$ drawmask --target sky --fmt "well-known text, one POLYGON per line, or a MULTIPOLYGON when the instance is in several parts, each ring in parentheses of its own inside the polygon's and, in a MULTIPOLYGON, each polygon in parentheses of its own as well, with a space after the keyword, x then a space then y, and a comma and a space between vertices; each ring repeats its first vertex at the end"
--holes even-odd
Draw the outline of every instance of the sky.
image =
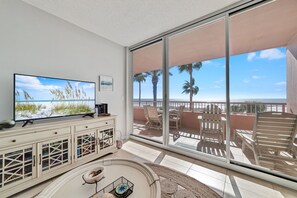
MULTIPOLYGON (((59 79, 49 78, 30 76, 17 75, 16 78, 16 84, 15 82, 16 90, 20 91, 20 96, 16 98, 18 99, 16 100, 24 100, 24 96, 23 91, 24 90, 35 100, 52 100, 53 98, 52 94, 51 94, 50 90, 57 89, 64 91, 64 89, 67 85, 67 80, 63 80, 59 79)), ((71 84, 73 88, 78 87, 76 88, 81 89, 83 88, 86 93, 87 97, 86 98, 94 99, 95 97, 95 93, 94 89, 95 87, 95 83, 89 83, 85 82, 73 81, 69 80, 68 82, 71 84)))
MULTIPOLYGON (((274 48, 265 50, 249 53, 232 56, 230 58, 230 100, 251 99, 271 99, 286 98, 286 48, 274 48)), ((225 101, 225 78, 225 58, 221 58, 201 62, 203 67, 199 70, 194 70, 193 75, 195 79, 195 85, 199 87, 199 93, 193 97, 193 101, 225 101)), ((179 73, 178 69, 176 66, 169 69, 171 75, 169 79, 169 98, 172 100, 189 100, 189 94, 182 94, 182 87, 186 79, 189 80, 189 75, 187 72, 179 73)), ((142 94, 141 98, 146 99, 152 99, 153 95, 151 78, 149 77, 141 85, 142 94)), ((157 92, 157 98, 162 99, 162 77, 159 78, 157 92)), ((138 83, 134 81, 134 99, 138 99, 139 95, 138 88, 138 83)))

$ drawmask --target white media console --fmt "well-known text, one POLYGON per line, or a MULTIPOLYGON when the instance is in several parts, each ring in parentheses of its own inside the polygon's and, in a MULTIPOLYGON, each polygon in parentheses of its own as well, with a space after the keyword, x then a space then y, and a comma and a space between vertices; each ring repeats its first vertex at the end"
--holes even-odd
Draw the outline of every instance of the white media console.
POLYGON ((54 120, 38 121, 34 124, 21 127, 21 124, 11 129, 0 130, 0 197, 6 197, 14 194, 34 185, 63 173, 78 166, 93 160, 107 154, 116 152, 115 139, 115 131, 116 116, 110 116, 106 117, 84 118, 78 118, 54 120))

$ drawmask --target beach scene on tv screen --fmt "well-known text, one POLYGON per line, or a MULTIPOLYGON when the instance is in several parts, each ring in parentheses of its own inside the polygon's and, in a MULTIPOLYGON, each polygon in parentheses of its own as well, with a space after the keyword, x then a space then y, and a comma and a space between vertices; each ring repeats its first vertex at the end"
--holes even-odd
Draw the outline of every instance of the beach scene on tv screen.
POLYGON ((63 116, 81 114, 85 114, 94 112, 95 104, 95 83, 70 80, 58 79, 42 77, 21 75, 15 75, 15 120, 22 120, 46 118, 63 116))

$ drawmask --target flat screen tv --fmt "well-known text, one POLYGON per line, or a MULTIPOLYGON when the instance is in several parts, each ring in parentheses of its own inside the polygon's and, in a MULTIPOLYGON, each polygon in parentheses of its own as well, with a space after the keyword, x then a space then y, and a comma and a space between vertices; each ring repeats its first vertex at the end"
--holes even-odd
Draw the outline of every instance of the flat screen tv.
POLYGON ((90 82, 57 78, 38 76, 19 74, 14 74, 14 121, 31 121, 40 119, 69 116, 91 114, 95 113, 96 89, 94 82, 90 82))

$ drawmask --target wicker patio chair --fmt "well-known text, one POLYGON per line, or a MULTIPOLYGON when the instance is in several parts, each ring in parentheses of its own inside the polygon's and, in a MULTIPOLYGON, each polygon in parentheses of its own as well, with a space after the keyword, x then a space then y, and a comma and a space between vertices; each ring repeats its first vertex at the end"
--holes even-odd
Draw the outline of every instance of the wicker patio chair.
POLYGON ((151 105, 144 105, 143 107, 144 111, 144 115, 146 120, 145 126, 148 126, 149 124, 148 112, 147 107, 151 105))
POLYGON ((156 128, 161 129, 162 127, 162 115, 160 114, 158 114, 157 107, 153 106, 145 106, 146 110, 145 110, 147 114, 147 118, 148 122, 147 127, 150 128, 156 128))
POLYGON ((181 106, 179 106, 177 110, 169 112, 169 123, 173 123, 173 125, 169 125, 175 127, 178 131, 181 126, 182 122, 182 116, 185 106, 183 105, 181 106))

